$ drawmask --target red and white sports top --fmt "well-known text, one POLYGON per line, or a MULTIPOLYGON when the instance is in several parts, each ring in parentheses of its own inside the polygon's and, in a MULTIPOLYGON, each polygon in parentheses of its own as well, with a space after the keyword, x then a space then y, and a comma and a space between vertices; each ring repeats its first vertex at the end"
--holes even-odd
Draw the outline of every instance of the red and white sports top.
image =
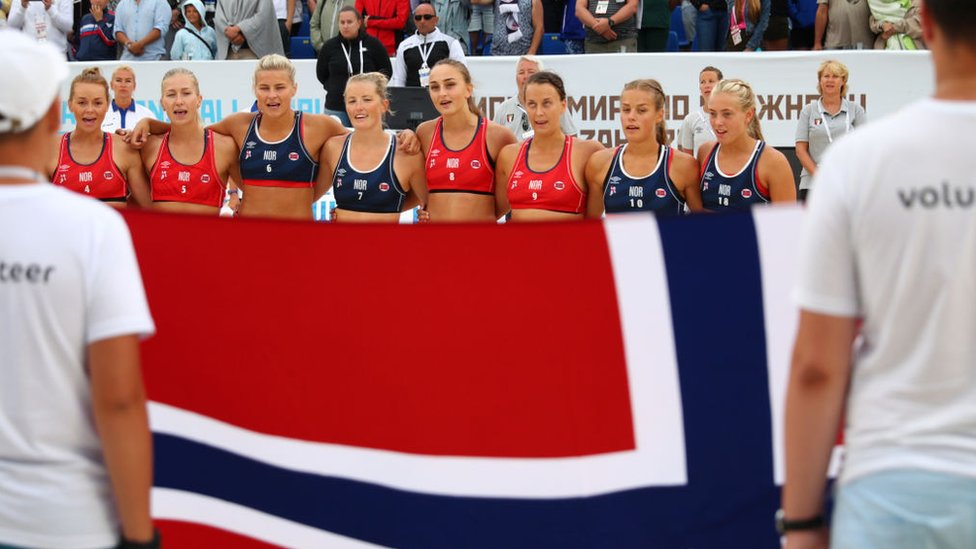
POLYGON ((442 138, 442 118, 437 119, 431 142, 431 147, 426 158, 426 172, 428 191, 432 193, 443 192, 461 192, 490 195, 494 193, 494 167, 487 150, 487 120, 479 116, 478 127, 471 141, 466 147, 456 151, 447 147, 442 138))
POLYGON ((225 186, 216 167, 214 138, 212 130, 206 128, 203 155, 197 163, 192 165, 183 164, 173 158, 169 150, 169 131, 164 136, 150 174, 151 197, 153 201, 164 201, 183 202, 208 206, 221 207, 223 203, 225 186))
POLYGON ((97 159, 90 164, 82 164, 73 160, 70 151, 70 133, 64 134, 61 139, 58 165, 52 178, 54 184, 61 186, 78 193, 90 196, 103 201, 112 202, 125 201, 129 193, 126 179, 114 162, 112 151, 112 135, 103 131, 103 143, 101 151, 97 159))
POLYGON ((508 182, 507 196, 512 209, 537 209, 576 214, 584 212, 586 197, 576 183, 572 168, 572 160, 573 136, 566 136, 562 156, 552 168, 545 172, 535 172, 528 167, 528 155, 532 140, 531 138, 524 142, 518 154, 516 162, 508 182))

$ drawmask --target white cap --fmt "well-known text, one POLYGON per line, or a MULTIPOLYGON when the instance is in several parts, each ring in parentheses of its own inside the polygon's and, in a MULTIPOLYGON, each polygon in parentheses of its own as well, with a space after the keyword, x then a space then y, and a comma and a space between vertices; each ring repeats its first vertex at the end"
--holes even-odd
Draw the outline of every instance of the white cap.
POLYGON ((18 30, 0 30, 0 66, 4 76, 5 88, 0 95, 0 133, 26 130, 31 128, 45 115, 60 92, 61 86, 68 76, 68 66, 64 54, 48 43, 40 43, 18 30))

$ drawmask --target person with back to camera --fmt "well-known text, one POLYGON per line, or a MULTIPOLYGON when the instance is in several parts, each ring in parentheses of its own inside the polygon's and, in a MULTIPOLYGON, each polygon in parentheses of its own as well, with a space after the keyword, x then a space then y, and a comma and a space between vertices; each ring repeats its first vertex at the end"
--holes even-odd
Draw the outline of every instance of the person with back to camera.
POLYGON ((846 66, 838 61, 829 60, 822 63, 817 71, 818 79, 817 90, 821 96, 818 100, 805 106, 801 113, 797 123, 796 138, 796 154, 803 167, 800 178, 799 197, 801 201, 805 201, 812 186, 818 163, 827 149, 835 140, 848 133, 854 128, 867 123, 867 117, 862 106, 847 99, 849 71, 846 66))
POLYGON ((154 329, 129 232, 122 217, 104 204, 50 185, 42 174, 50 160, 50 143, 56 140, 61 120, 59 91, 69 72, 63 53, 15 32, 0 31, 0 61, 5 77, 18 83, 18 93, 0 94, 0 350, 0 547, 155 549, 161 546, 151 520, 152 444, 139 360, 139 337, 153 334, 154 329))
POLYGON ((61 136, 60 140, 52 143, 53 149, 47 169, 55 185, 105 202, 117 208, 124 208, 129 204, 140 207, 148 207, 150 203, 147 177, 137 152, 130 149, 122 140, 101 129, 109 104, 108 85, 97 67, 85 68, 70 84, 68 106, 76 120, 75 128, 61 136))
POLYGON ((161 103, 171 122, 169 133, 150 136, 141 153, 145 168, 150 175, 151 196, 154 209, 161 211, 218 215, 224 202, 225 192, 230 184, 231 209, 236 210, 237 183, 241 180, 237 161, 238 151, 233 138, 203 127, 200 115, 201 96, 196 76, 187 69, 179 67, 167 71, 161 82, 161 103))
POLYGON ((721 70, 711 66, 707 66, 699 73, 699 88, 701 95, 702 106, 697 110, 688 114, 683 121, 679 133, 679 143, 678 147, 680 151, 697 157, 698 150, 702 144, 715 140, 715 135, 712 130, 710 120, 706 110, 714 86, 724 78, 721 70))
MULTIPOLYGON (((331 183, 336 202, 335 222, 399 222, 401 212, 426 203, 426 189, 423 157, 419 154, 397 154, 394 136, 383 130, 383 118, 389 110, 389 100, 386 94, 387 80, 384 74, 372 72, 350 77, 344 94, 349 118, 355 131, 345 136, 332 137, 325 145, 326 172, 333 175, 331 183)), ((317 200, 328 188, 319 188, 317 200)))
POLYGON ((587 217, 598 218, 603 214, 652 211, 659 215, 681 215, 687 210, 694 212, 702 210, 700 191, 698 185, 699 165, 693 156, 672 149, 669 145, 664 117, 666 96, 662 87, 656 80, 634 80, 626 84, 621 94, 620 122, 628 143, 612 149, 600 150, 592 155, 586 165, 586 182, 593 191, 588 196, 587 217))
POLYGON ((733 79, 720 81, 712 91, 707 110, 717 141, 704 144, 698 151, 698 159, 701 166, 701 192, 704 208, 711 211, 723 211, 747 208, 755 204, 774 202, 796 202, 796 188, 792 170, 786 157, 775 148, 766 146, 757 114, 755 93, 749 83, 733 79))
POLYGON ((971 138, 976 130, 976 3, 969 0, 923 0, 921 21, 924 39, 930 50, 935 79, 934 93, 854 132, 828 151, 818 170, 801 240, 795 299, 801 311, 786 396, 785 435, 785 483, 777 522, 789 549, 914 549, 919 548, 970 549, 976 546, 976 304, 976 169, 971 138), (828 528, 825 512, 828 464, 843 420, 845 456, 834 490, 833 516, 828 528))
POLYGON ((562 132, 559 121, 566 107, 566 94, 562 79, 554 73, 544 71, 532 75, 526 83, 526 109, 533 126, 534 136, 521 143, 508 144, 499 154, 496 171, 496 209, 500 216, 512 211, 511 221, 515 222, 530 221, 566 221, 582 219, 586 212, 587 196, 602 191, 598 182, 588 182, 585 176, 585 168, 590 157, 604 147, 598 142, 567 136, 562 132))
POLYGON ((326 41, 319 51, 316 67, 317 76, 326 91, 324 114, 338 118, 345 127, 350 127, 351 122, 347 115, 343 98, 347 80, 353 75, 371 72, 380 72, 389 78, 392 74, 392 66, 384 46, 378 39, 365 33, 360 14, 352 7, 343 7, 339 13, 339 35, 326 41))
POLYGON ((429 92, 433 103, 441 116, 434 120, 422 123, 416 131, 425 155, 429 218, 431 222, 495 222, 498 217, 494 196, 496 183, 496 165, 503 146, 517 142, 510 131, 484 117, 473 101, 473 87, 470 74, 464 64, 451 59, 443 59, 431 70, 429 92))

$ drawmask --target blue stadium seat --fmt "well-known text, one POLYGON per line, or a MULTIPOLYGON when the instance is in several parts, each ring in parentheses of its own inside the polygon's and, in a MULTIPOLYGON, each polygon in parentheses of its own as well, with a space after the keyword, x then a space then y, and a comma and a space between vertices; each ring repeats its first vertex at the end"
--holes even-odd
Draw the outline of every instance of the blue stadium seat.
POLYGON ((540 50, 540 54, 545 55, 562 55, 566 54, 565 43, 560 38, 558 33, 547 33, 543 35, 540 50))
POLYGON ((678 34, 674 31, 669 31, 666 49, 667 52, 679 52, 679 43, 678 34))
POLYGON ((493 34, 485 33, 483 38, 484 42, 482 46, 482 56, 491 56, 491 47, 493 34))
POLYGON ((291 59, 316 59, 317 56, 312 46, 311 41, 309 36, 297 36, 291 38, 291 59))

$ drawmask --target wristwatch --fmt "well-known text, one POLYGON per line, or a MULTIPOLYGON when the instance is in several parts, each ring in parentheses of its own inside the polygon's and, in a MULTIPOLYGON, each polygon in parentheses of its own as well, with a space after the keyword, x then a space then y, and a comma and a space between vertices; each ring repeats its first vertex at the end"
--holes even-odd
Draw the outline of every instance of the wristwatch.
POLYGON ((826 525, 825 518, 823 514, 818 515, 814 517, 800 520, 786 519, 783 509, 778 509, 775 515, 775 520, 776 528, 779 534, 783 535, 791 531, 803 531, 820 529, 826 525))
POLYGON ((608 25, 610 29, 613 29, 616 23, 615 22, 611 17, 609 17, 607 18, 608 22, 608 25))

